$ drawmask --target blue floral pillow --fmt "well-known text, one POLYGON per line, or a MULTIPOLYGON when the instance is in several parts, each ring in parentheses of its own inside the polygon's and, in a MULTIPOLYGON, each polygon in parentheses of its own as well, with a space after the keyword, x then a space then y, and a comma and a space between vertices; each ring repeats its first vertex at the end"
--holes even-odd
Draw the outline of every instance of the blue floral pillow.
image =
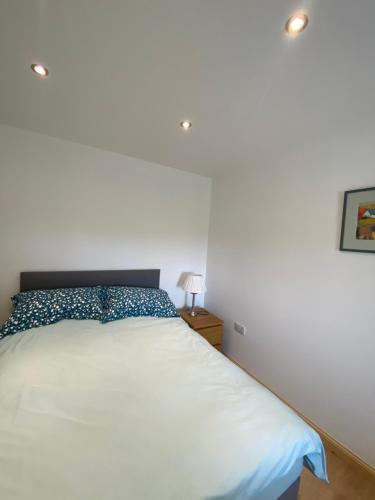
POLYGON ((150 288, 128 287, 107 287, 107 296, 104 303, 104 312, 102 320, 103 323, 130 317, 146 316, 161 317, 177 317, 179 316, 174 305, 170 299, 166 291, 160 289, 150 288))
POLYGON ((52 324, 64 319, 75 319, 82 320, 87 319, 100 320, 103 314, 102 301, 102 295, 103 291, 101 287, 87 287, 83 288, 68 288, 22 292, 12 297, 12 301, 15 307, 14 311, 10 317, 4 324, 0 330, 0 338, 9 335, 32 328, 52 324))

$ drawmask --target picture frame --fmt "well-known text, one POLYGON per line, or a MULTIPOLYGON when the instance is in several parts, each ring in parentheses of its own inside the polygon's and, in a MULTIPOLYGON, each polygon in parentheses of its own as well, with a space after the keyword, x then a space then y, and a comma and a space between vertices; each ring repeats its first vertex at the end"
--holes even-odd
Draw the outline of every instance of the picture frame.
POLYGON ((352 190, 344 192, 344 198, 340 244, 340 250, 344 251, 371 253, 375 253, 375 186, 369 188, 352 190))

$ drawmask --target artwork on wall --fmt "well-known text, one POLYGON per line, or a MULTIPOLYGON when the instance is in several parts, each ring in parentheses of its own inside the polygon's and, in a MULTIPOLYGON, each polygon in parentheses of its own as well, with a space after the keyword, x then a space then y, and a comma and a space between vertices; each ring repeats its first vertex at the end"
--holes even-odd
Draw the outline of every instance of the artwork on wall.
POLYGON ((345 191, 341 233, 340 250, 344 251, 365 252, 375 253, 375 187, 370 188, 345 191))

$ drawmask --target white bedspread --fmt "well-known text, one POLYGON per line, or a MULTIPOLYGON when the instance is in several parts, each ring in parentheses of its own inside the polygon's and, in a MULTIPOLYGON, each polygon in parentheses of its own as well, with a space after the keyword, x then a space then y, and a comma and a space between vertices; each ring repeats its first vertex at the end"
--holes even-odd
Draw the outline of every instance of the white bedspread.
POLYGON ((319 436, 281 402, 214 349, 180 319, 134 318, 102 325, 94 321, 66 321, 7 337, 0 342, 0 500, 192 500, 206 498, 257 499, 263 497, 261 492, 277 478, 286 477, 293 466, 308 454, 318 477, 325 478, 323 451, 319 436))

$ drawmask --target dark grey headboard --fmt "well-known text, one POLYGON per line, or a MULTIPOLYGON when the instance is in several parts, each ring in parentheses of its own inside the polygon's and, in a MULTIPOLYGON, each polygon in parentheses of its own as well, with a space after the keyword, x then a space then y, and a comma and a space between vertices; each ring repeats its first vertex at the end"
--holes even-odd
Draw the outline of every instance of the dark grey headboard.
POLYGON ((56 271, 34 272, 20 272, 20 291, 25 291, 41 289, 63 288, 93 286, 101 285, 114 286, 133 286, 151 288, 159 288, 160 280, 160 269, 154 269, 150 270, 105 270, 83 271, 56 271))

